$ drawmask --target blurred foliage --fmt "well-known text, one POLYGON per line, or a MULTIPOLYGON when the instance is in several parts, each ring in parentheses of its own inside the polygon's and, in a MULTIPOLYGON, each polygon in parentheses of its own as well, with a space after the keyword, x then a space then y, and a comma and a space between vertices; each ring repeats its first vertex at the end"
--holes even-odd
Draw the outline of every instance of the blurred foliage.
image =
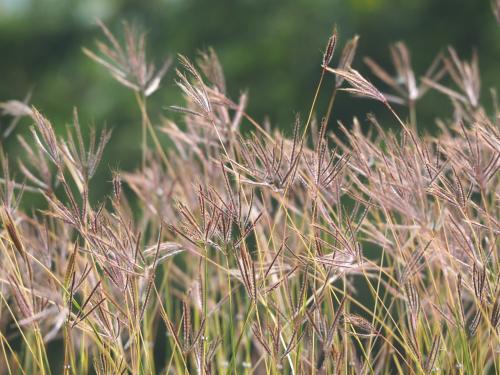
MULTIPOLYGON (((474 47, 480 56, 484 96, 499 80, 500 31, 495 22, 488 0, 299 0, 292 1, 240 0, 198 1, 190 0, 0 0, 0 100, 22 99, 29 91, 33 91, 32 102, 61 130, 70 119, 73 107, 78 106, 82 123, 92 124, 98 128, 107 125, 115 130, 105 155, 105 163, 112 168, 132 168, 139 163, 140 115, 132 94, 107 76, 107 72, 80 53, 82 46, 93 47, 95 38, 101 36, 94 20, 101 19, 115 32, 121 33, 121 20, 133 21, 148 31, 148 54, 157 63, 166 56, 181 53, 190 58, 196 57, 197 50, 212 46, 216 50, 225 69, 229 90, 234 97, 242 90, 248 90, 250 95, 249 110, 259 120, 269 115, 272 125, 286 127, 292 123, 296 113, 307 114, 319 75, 322 50, 335 23, 340 31, 340 46, 356 33, 361 36, 358 56, 353 66, 366 73, 360 56, 370 56, 391 70, 388 44, 402 40, 409 46, 417 75, 422 74, 438 52, 448 45, 454 45, 463 58, 469 58, 474 47)), ((181 101, 174 80, 172 69, 164 79, 162 89, 151 98, 152 117, 157 119, 160 115, 173 116, 166 108, 181 101)), ((334 109, 335 117, 349 123, 353 113, 378 110, 378 105, 361 100, 353 100, 344 96, 339 97, 334 109)), ((420 126, 432 129, 434 116, 452 107, 436 93, 422 102, 420 126)), ((17 156, 17 140, 12 136, 3 141, 12 163, 17 156)), ((327 84, 318 106, 318 117, 326 110, 329 89, 327 84)), ((104 187, 110 172, 101 169, 98 186, 104 187)), ((28 134, 28 123, 19 126, 15 133, 28 134)), ((9 124, 2 118, 2 129, 9 124)))

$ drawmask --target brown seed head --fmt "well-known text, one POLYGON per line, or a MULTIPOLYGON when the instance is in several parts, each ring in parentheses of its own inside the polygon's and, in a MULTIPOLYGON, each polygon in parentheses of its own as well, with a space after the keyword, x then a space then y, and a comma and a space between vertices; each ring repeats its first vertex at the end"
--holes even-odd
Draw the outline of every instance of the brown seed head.
POLYGON ((332 59, 337 41, 337 30, 335 26, 332 33, 332 34, 329 39, 327 45, 326 49, 323 56, 323 67, 328 66, 330 63, 332 59))

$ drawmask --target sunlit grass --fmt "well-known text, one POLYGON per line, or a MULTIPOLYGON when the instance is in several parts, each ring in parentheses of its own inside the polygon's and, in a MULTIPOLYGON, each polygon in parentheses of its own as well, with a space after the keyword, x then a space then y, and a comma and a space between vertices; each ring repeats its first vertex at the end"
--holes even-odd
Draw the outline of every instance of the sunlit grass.
POLYGON ((101 24, 105 37, 95 52, 85 48, 85 53, 109 70, 114 78, 134 93, 141 116, 142 138, 129 140, 142 145, 142 164, 138 170, 116 172, 111 183, 114 193, 94 204, 89 201, 91 182, 111 134, 82 130, 76 112, 65 136, 56 135, 51 123, 35 108, 15 100, 0 104, 5 116, 28 118, 34 123, 32 139, 19 139, 25 153, 13 175, 7 154, 3 158, 0 258, 0 373, 39 374, 154 374, 207 374, 454 373, 465 374, 496 373, 500 371, 499 187, 500 150, 499 107, 488 113, 481 105, 478 57, 463 62, 452 48, 437 57, 421 80, 412 70, 409 52, 401 42, 391 47, 395 76, 367 58, 368 67, 387 87, 382 91, 351 66, 359 38, 348 41, 336 60, 337 33, 329 39, 322 62, 318 62, 318 82, 306 120, 297 117, 291 135, 257 122, 246 110, 247 95, 229 99, 222 69, 214 50, 201 53, 196 64, 180 55, 176 81, 184 96, 184 104, 170 107, 181 114, 181 121, 150 118, 147 98, 159 89, 170 60, 157 70, 146 59, 145 35, 126 24, 123 44, 101 24), (335 122, 335 98, 345 92, 381 103, 399 127, 398 132, 387 132, 374 116, 368 115, 369 132, 363 132, 358 118, 349 126, 335 122), (449 96, 455 112, 444 113, 436 136, 419 134, 417 103, 430 88, 449 96), (25 194, 40 194, 47 202, 47 210, 21 210, 19 205, 25 194), (328 107, 323 115, 315 103, 328 91, 328 107), (326 87, 324 76, 335 74, 334 87, 326 87), (162 138, 168 137, 173 147, 162 148, 162 138), (240 131, 242 124, 252 126, 252 132, 240 131), (60 343, 61 352, 48 349, 60 343))

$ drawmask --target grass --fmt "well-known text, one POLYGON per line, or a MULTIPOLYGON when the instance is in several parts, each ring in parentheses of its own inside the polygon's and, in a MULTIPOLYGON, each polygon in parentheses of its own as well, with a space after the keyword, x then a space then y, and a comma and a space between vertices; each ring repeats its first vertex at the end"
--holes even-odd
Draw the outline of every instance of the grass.
POLYGON ((97 53, 85 48, 85 53, 108 70, 115 79, 134 92, 142 118, 142 165, 138 170, 114 172, 113 193, 94 205, 88 199, 93 179, 111 132, 83 134, 76 111, 65 137, 56 135, 49 120, 27 103, 11 101, 0 104, 5 115, 32 119, 33 140, 18 139, 26 155, 19 162, 20 182, 10 177, 8 156, 2 154, 3 165, 0 252, 0 373, 29 374, 188 374, 222 374, 441 373, 472 374, 500 372, 500 298, 499 223, 500 113, 494 90, 492 114, 481 105, 478 56, 464 62, 452 48, 437 57, 421 80, 412 70, 409 51, 401 42, 391 47, 395 76, 370 59, 364 59, 369 68, 391 91, 385 94, 352 67, 358 38, 347 41, 336 66, 331 67, 338 41, 336 30, 328 41, 320 68, 319 82, 306 122, 297 117, 292 136, 255 121, 246 111, 246 94, 234 100, 227 96, 224 75, 214 50, 201 53, 196 65, 180 55, 177 82, 185 97, 184 105, 171 107, 183 120, 150 119, 147 104, 171 63, 167 60, 158 71, 146 61, 145 36, 126 24, 123 45, 101 24, 105 40, 97 44, 97 53), (400 128, 397 132, 386 131, 372 114, 368 116, 370 131, 364 132, 358 119, 350 126, 334 122, 336 97, 345 92, 381 103, 400 128), (454 109, 448 120, 439 119, 436 136, 418 132, 417 104, 428 90, 436 90, 449 97, 454 109), (40 194, 47 202, 47 208, 24 212, 19 206, 24 194, 40 194), (328 108, 321 121, 316 120, 316 103, 324 88, 331 93, 328 108), (325 88, 323 76, 335 74, 334 88, 325 88), (160 140, 169 138, 173 147, 164 148, 160 140), (250 132, 239 130, 244 123, 252 127, 250 132))

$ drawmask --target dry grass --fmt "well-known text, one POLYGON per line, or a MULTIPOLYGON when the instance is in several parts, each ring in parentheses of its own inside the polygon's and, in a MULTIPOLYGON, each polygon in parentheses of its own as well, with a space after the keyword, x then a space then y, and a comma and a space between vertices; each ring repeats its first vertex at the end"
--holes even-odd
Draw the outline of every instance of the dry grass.
POLYGON ((3 155, 0 261, 0 373, 130 374, 241 373, 271 374, 392 373, 443 373, 472 374, 500 372, 500 296, 499 223, 500 112, 496 103, 492 114, 481 107, 478 57, 464 63, 453 49, 438 57, 418 85, 407 48, 400 43, 390 48, 396 72, 392 75, 368 58, 368 66, 394 93, 384 94, 352 67, 358 37, 346 43, 336 68, 330 66, 338 39, 336 32, 329 38, 321 68, 321 79, 307 121, 297 118, 291 137, 258 123, 246 111, 247 96, 229 99, 222 70, 214 51, 202 53, 196 66, 181 56, 177 82, 185 97, 184 105, 172 108, 182 113, 182 123, 164 119, 153 125, 147 110, 147 97, 157 90, 168 64, 158 71, 146 62, 144 35, 125 25, 125 46, 102 25, 108 44, 98 43, 99 55, 86 49, 86 54, 107 68, 115 79, 134 92, 143 118, 143 163, 139 170, 116 173, 112 182, 113 194, 98 204, 89 203, 91 181, 111 133, 105 131, 85 142, 76 113, 65 137, 56 135, 49 120, 25 103, 12 101, 1 104, 4 113, 13 117, 29 116, 33 123, 33 140, 19 140, 27 155, 18 163, 23 178, 19 183, 10 178, 7 158, 3 155), (395 134, 384 130, 373 116, 369 116, 370 130, 367 134, 355 118, 351 127, 338 124, 343 136, 327 133, 335 98, 342 90, 378 101, 388 109, 401 129, 395 134), (449 96, 454 109, 450 120, 439 120, 439 135, 417 135, 416 103, 431 88, 449 96), (314 118, 315 104, 326 74, 337 75, 326 115, 319 124, 314 118), (41 194, 49 207, 32 213, 19 209, 23 194, 41 194), (389 103, 405 104, 410 122, 403 121, 389 103), (139 205, 130 205, 121 185, 135 192, 139 205), (52 341, 63 343, 60 358, 47 350, 52 341), (164 150, 158 137, 168 137, 174 146, 164 150), (243 121, 253 126, 250 134, 239 131, 243 121))

